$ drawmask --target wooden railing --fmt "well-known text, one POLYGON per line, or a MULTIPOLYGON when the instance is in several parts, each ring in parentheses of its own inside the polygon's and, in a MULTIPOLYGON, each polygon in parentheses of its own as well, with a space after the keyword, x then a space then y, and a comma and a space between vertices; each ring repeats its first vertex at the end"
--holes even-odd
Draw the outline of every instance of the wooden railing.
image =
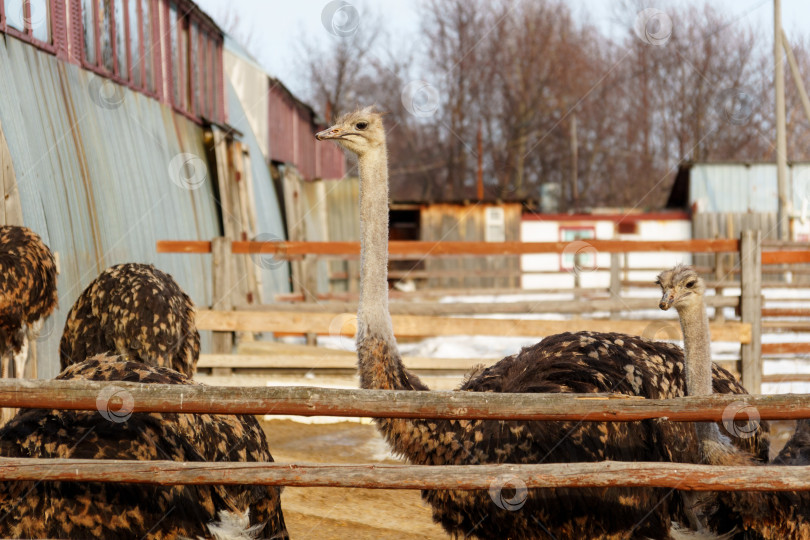
MULTIPOLYGON (((753 395, 719 395, 661 400, 648 400, 630 396, 595 394, 511 394, 460 392, 422 392, 284 387, 241 388, 163 385, 117 382, 17 380, 0 380, 0 406, 90 410, 98 409, 98 397, 105 388, 114 388, 113 397, 102 405, 112 411, 121 409, 124 395, 133 412, 167 412, 223 414, 282 414, 473 419, 558 420, 575 422, 618 421, 664 418, 668 421, 753 421, 761 419, 810 418, 810 395, 757 396, 753 395)), ((382 465, 349 465, 286 463, 138 461, 68 459, 0 458, 0 480, 103 482, 159 484, 245 484, 412 489, 487 489, 506 477, 528 488, 569 487, 666 487, 683 490, 810 490, 810 466, 751 466, 725 467, 659 462, 611 462, 522 465, 514 464, 459 466, 382 465)))

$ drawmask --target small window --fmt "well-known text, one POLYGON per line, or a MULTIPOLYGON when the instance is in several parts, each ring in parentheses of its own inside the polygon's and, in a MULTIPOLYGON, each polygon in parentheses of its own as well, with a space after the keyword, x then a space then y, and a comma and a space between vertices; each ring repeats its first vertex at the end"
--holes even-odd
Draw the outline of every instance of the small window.
POLYGON ((180 108, 181 104, 179 82, 179 67, 178 63, 179 53, 177 19, 177 9, 174 4, 170 4, 169 13, 169 39, 171 50, 171 63, 168 67, 171 73, 172 102, 180 108))
POLYGON ((154 72, 154 60, 156 51, 160 50, 159 42, 154 41, 153 23, 154 19, 154 14, 152 10, 152 2, 149 0, 140 0, 141 4, 141 14, 143 21, 143 58, 145 77, 145 85, 148 91, 153 93, 157 91, 154 72))
POLYGON ((128 47, 126 25, 126 13, 124 4, 125 0, 114 0, 115 41, 116 47, 117 69, 117 73, 123 80, 129 80, 129 76, 127 56, 127 51, 128 47))
POLYGON ((142 74, 143 64, 141 54, 141 30, 143 26, 140 17, 139 10, 139 0, 128 0, 129 42, 130 58, 132 70, 132 81, 135 86, 139 88, 143 86, 143 81, 142 74))
POLYGON ((93 5, 95 0, 82 0, 82 9, 83 29, 84 39, 85 61, 91 65, 96 65, 97 60, 96 51, 94 15, 93 5))
POLYGON ((26 26, 30 28, 33 38, 44 43, 51 43, 50 12, 48 0, 24 0, 23 5, 28 12, 25 18, 26 26))

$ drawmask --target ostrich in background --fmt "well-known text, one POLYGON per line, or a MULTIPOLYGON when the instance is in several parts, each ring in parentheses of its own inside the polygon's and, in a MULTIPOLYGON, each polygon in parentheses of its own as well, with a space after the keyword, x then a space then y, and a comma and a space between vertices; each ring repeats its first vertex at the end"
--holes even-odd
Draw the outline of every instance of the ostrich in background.
MULTIPOLYGON (((452 420, 378 418, 377 425, 393 450, 416 464, 540 463, 613 460, 630 461, 698 461, 697 443, 686 425, 657 421, 625 423, 452 420)), ((662 489, 615 488, 605 489, 530 489, 517 506, 505 505, 496 485, 493 491, 425 490, 422 496, 432 505, 434 517, 450 534, 483 538, 535 538, 550 534, 557 538, 672 538, 670 515, 682 522, 695 520, 679 498, 662 489)), ((460 387, 460 391, 576 393, 615 392, 652 398, 674 397, 684 395, 683 354, 678 346, 615 333, 578 332, 550 336, 480 372, 473 373, 460 387)), ((403 366, 394 335, 388 305, 387 268, 388 252, 388 172, 385 133, 380 115, 368 108, 343 116, 334 126, 316 135, 319 140, 330 139, 357 155, 360 174, 361 274, 357 343, 361 387, 417 391, 429 388, 403 366)), ((718 392, 745 393, 730 373, 714 366, 714 383, 718 392)), ((767 460, 768 439, 759 432, 755 438, 741 442, 753 453, 767 460)))
MULTIPOLYGON (((174 539, 178 537, 253 538, 288 539, 280 504, 280 490, 272 486, 207 485, 193 486, 167 486, 140 484, 11 481, 0 483, 0 536, 19 538, 136 538, 174 539)), ((272 462, 263 431, 253 416, 162 413, 129 413, 125 410, 111 411, 103 403, 98 411, 23 409, 0 430, 0 456, 9 457, 111 459, 143 460, 272 462)), ((176 371, 102 354, 70 366, 58 376, 58 380, 125 381, 146 384, 200 385, 176 371)), ((125 398, 126 392, 119 388, 118 397, 125 398)))
POLYGON ((148 264, 127 263, 111 267, 102 272, 82 293, 69 312, 60 344, 60 362, 62 370, 97 354, 109 352, 121 355, 129 359, 151 365, 168 367, 193 378, 199 354, 200 339, 194 323, 194 304, 171 276, 148 264))
POLYGON ((53 312, 57 305, 56 267, 52 253, 37 234, 28 228, 17 226, 0 226, 0 356, 2 360, 2 377, 23 377, 28 354, 29 343, 36 340, 43 320, 53 312))
MULTIPOLYGON (((710 529, 717 534, 731 534, 734 539, 810 540, 810 494, 806 492, 729 492, 715 492, 701 496, 698 507, 710 529)), ((684 338, 687 395, 712 395, 709 367, 711 363, 710 334, 704 299, 705 284, 692 267, 680 265, 659 274, 658 282, 664 292, 659 307, 665 311, 674 306, 678 313, 684 338)), ((714 465, 756 465, 760 462, 743 450, 731 445, 728 432, 722 434, 714 423, 695 423, 702 461, 714 465)), ((798 422, 796 431, 773 461, 774 465, 810 465, 810 421, 803 419, 798 422)), ((747 435, 750 431, 747 427, 742 434, 747 435)))

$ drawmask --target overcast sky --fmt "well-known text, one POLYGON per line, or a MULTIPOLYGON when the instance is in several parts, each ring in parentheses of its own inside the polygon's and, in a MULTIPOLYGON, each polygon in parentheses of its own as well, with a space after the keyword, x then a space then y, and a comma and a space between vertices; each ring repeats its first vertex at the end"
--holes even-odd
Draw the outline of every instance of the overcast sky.
MULTIPOLYGON (((298 50, 294 44, 301 40, 322 40, 329 37, 320 17, 329 1, 324 0, 195 0, 197 4, 218 22, 230 8, 237 12, 243 25, 252 29, 256 45, 252 52, 269 73, 279 78, 295 92, 301 93, 301 82, 297 76, 295 57, 298 50)), ((406 43, 418 43, 420 1, 416 0, 378 0, 364 2, 383 13, 393 38, 406 43)), ((731 24, 753 24, 771 37, 773 26, 773 0, 714 0, 715 5, 722 6, 731 24)), ((616 17, 616 2, 609 0, 568 0, 575 13, 579 18, 587 18, 610 36, 623 36, 633 21, 619 21, 616 17)), ((810 20, 810 0, 782 0, 783 26, 789 38, 802 30, 810 20)), ((668 5, 694 4, 703 5, 703 0, 669 0, 655 3, 664 12, 668 5)), ((677 31, 677 21, 673 21, 673 31, 677 31)))

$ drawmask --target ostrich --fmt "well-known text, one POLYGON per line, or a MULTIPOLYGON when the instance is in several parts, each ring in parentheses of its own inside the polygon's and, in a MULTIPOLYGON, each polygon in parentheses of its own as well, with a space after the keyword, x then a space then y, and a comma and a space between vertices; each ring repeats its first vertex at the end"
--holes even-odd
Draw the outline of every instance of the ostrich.
MULTIPOLYGON (((625 423, 495 421, 378 418, 376 424, 394 451, 416 464, 540 463, 613 460, 696 461, 697 444, 684 425, 657 421, 625 423)), ((558 538, 671 538, 671 514, 683 521, 691 517, 679 498, 662 489, 553 489, 511 490, 516 484, 505 481, 506 498, 497 484, 489 491, 423 490, 423 496, 432 506, 434 519, 453 535, 521 539, 551 536, 558 538)), ((459 391, 576 393, 615 392, 652 398, 678 397, 684 392, 682 351, 677 346, 614 333, 578 332, 550 336, 480 372, 471 374, 459 391)), ((388 173, 385 134, 380 115, 368 108, 344 115, 335 125, 315 136, 320 140, 330 139, 357 155, 360 175, 361 275, 357 338, 358 362, 361 387, 418 391, 429 389, 413 374, 406 370, 399 354, 388 307, 387 269, 388 225, 388 173)), ((714 382, 719 392, 745 392, 728 371, 713 367, 714 382)), ((756 455, 767 457, 767 438, 758 436, 745 442, 756 455)))
MULTIPOLYGON (((710 529, 719 534, 732 534, 734 539, 810 539, 810 495, 806 492, 717 492, 703 497, 699 506, 710 529)), ((684 338, 686 381, 687 395, 712 395, 712 387, 709 377, 709 367, 711 363, 709 325, 704 302, 705 284, 692 267, 679 265, 660 274, 658 280, 663 293, 659 308, 666 310, 674 306, 678 313, 684 338)), ((697 423, 695 426, 703 462, 715 465, 756 465, 760 462, 740 448, 731 446, 728 433, 722 434, 714 423, 697 423)), ((799 420, 795 433, 772 463, 785 466, 810 464, 810 420, 799 420)), ((741 433, 748 436, 747 428, 741 433)))
POLYGON ((200 339, 194 323, 194 307, 192 302, 171 276, 151 265, 130 263, 116 265, 105 270, 85 289, 69 312, 60 344, 60 363, 63 370, 72 364, 83 361, 93 355, 105 352, 114 352, 130 359, 152 365, 168 367, 188 376, 193 377, 199 353, 200 339))
MULTIPOLYGON (((280 490, 269 486, 166 486, 134 484, 17 481, 0 483, 0 536, 19 538, 148 538, 163 539, 182 537, 249 538, 288 538, 280 505, 280 490), (223 528, 234 532, 223 534, 223 528)), ((129 415, 126 410, 113 411, 103 402, 98 411, 24 409, 0 430, 0 455, 6 457, 71 458, 193 461, 272 461, 264 434, 255 418, 249 416, 137 413, 129 415)), ((58 380, 124 381, 146 384, 198 385, 182 374, 168 368, 129 361, 121 357, 102 354, 70 366, 58 376, 58 380)), ((119 389, 119 397, 125 398, 126 390, 119 389)))
POLYGON ((7 377, 10 373, 10 360, 13 360, 13 372, 15 377, 23 377, 29 342, 35 340, 41 326, 41 321, 52 313, 57 306, 56 267, 52 253, 37 234, 28 228, 17 226, 0 226, 0 357, 2 357, 2 376, 7 377))

